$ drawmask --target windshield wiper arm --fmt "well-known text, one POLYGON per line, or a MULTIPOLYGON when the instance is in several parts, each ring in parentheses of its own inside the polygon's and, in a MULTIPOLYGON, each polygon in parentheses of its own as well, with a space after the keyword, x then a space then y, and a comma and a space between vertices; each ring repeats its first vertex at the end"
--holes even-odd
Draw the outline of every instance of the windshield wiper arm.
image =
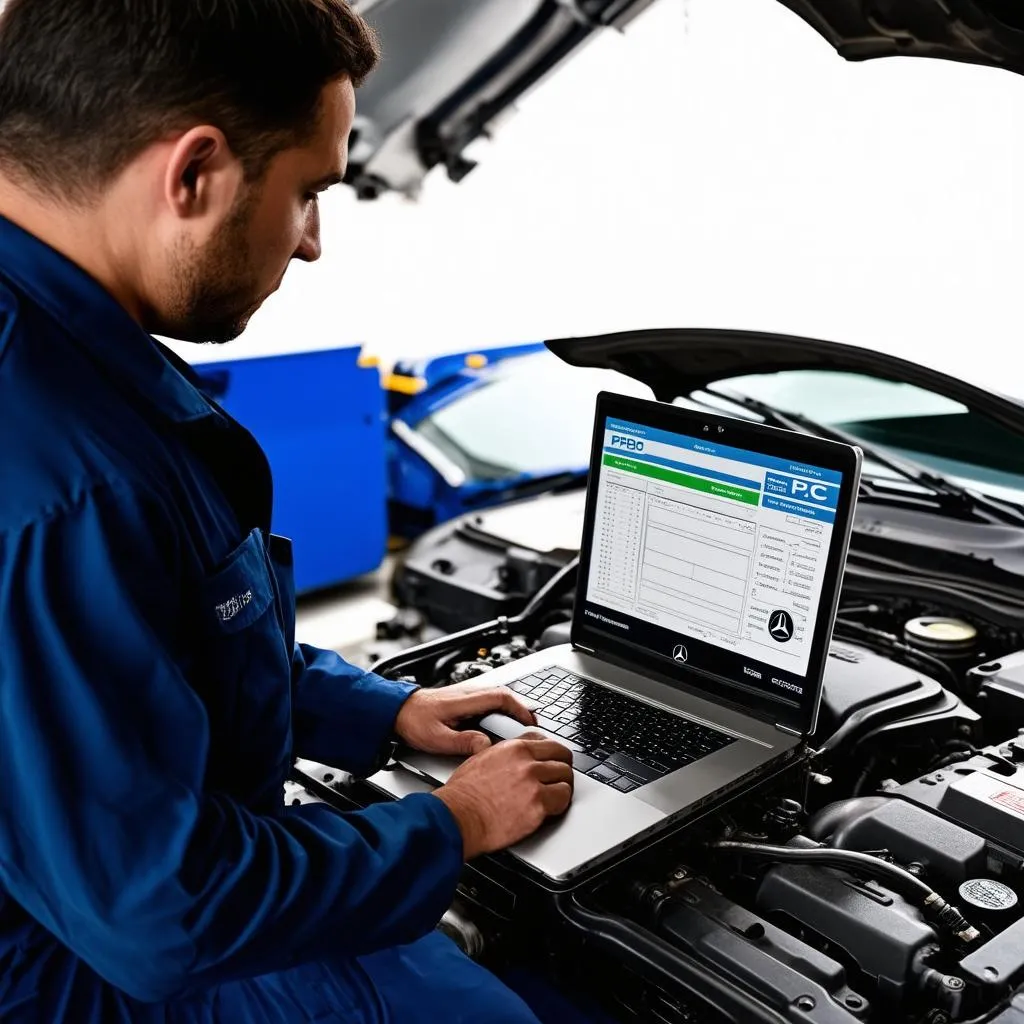
POLYGON ((476 493, 489 495, 498 494, 517 496, 531 493, 536 490, 557 492, 564 488, 584 480, 588 474, 588 469, 580 469, 535 476, 523 474, 505 480, 487 481, 478 487, 476 493))
POLYGON ((904 479, 928 490, 939 497, 955 502, 978 515, 983 515, 995 520, 1016 525, 1024 525, 1024 510, 1013 503, 971 491, 911 460, 891 455, 867 444, 861 439, 838 428, 822 424, 802 414, 783 411, 761 400, 737 393, 730 393, 706 386, 702 390, 713 397, 736 404, 760 416, 770 425, 806 433, 812 433, 829 440, 860 447, 865 457, 891 471, 904 479))

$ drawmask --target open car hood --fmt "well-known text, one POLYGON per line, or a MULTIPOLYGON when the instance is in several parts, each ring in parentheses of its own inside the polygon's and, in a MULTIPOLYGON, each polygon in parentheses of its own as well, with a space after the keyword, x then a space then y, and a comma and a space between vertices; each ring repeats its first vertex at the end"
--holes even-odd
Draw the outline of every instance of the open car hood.
POLYGON ((429 169, 444 165, 451 180, 460 181, 475 165, 462 155, 468 144, 492 133, 504 113, 559 65, 604 31, 623 28, 655 0, 363 0, 353 5, 377 30, 384 54, 382 62, 359 92, 346 180, 362 198, 374 198, 389 189, 415 195, 429 169))
POLYGON ((1018 0, 779 0, 799 15, 831 43, 845 59, 856 60, 895 56, 921 56, 1001 67, 1020 73, 1024 71, 1024 9, 1018 0))
MULTIPOLYGON (((362 198, 374 198, 389 190, 415 195, 430 169, 441 166, 458 182, 475 166, 463 153, 472 141, 491 134, 501 119, 520 98, 602 32, 623 29, 655 0, 356 0, 354 5, 378 31, 384 51, 384 60, 359 92, 357 116, 352 135, 347 180, 362 198)), ((1024 7, 1019 0, 779 0, 818 31, 847 59, 858 60, 889 56, 922 56, 985 64, 1024 73, 1024 7)))
POLYGON ((570 365, 614 369, 648 385, 659 400, 668 401, 730 378, 792 370, 826 370, 865 374, 900 383, 906 383, 943 396, 982 413, 1012 430, 1024 433, 1024 404, 1013 398, 1004 397, 929 368, 878 351, 838 343, 784 335, 728 329, 656 329, 547 341, 548 348, 570 365))

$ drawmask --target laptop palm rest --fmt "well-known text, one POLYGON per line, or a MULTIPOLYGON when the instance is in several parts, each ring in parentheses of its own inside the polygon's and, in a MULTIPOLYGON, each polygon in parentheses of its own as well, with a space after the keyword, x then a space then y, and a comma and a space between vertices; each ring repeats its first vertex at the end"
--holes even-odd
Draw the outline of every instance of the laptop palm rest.
MULTIPOLYGON (((639 800, 627 798, 613 789, 574 771, 575 792, 572 803, 563 817, 549 820, 534 834, 511 848, 512 853, 546 876, 556 880, 568 878, 584 864, 592 861, 602 853, 620 849, 666 818, 666 813, 639 800)), ((397 758, 401 765, 408 757, 412 771, 438 784, 444 784, 463 760, 458 758, 400 751, 397 758)), ((390 790, 394 782, 384 777, 395 773, 381 773, 370 780, 372 784, 390 790)))

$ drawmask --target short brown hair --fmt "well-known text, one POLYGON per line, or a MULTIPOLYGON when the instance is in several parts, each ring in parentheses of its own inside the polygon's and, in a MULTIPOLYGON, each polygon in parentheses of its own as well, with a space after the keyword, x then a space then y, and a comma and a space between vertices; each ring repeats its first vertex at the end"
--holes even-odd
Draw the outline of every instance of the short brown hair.
POLYGON ((274 154, 311 136, 316 127, 322 90, 329 82, 348 76, 358 87, 379 60, 375 33, 345 0, 10 0, 0 11, 0 168, 56 197, 81 200, 96 195, 147 146, 177 130, 207 122, 221 129, 251 178, 260 177, 274 154))

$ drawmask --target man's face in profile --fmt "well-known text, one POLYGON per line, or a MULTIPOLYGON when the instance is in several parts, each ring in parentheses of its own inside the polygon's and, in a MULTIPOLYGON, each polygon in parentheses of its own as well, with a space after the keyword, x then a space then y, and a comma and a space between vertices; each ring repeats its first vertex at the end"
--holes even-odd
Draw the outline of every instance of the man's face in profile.
POLYGON ((262 304, 279 288, 292 258, 312 262, 321 257, 320 216, 317 194, 343 178, 347 161, 347 146, 355 112, 355 96, 351 81, 345 79, 329 84, 322 93, 320 118, 313 137, 304 145, 286 150, 274 157, 261 181, 245 185, 232 211, 202 250, 185 239, 172 255, 171 290, 166 327, 160 332, 185 341, 221 343, 238 338, 262 304))

